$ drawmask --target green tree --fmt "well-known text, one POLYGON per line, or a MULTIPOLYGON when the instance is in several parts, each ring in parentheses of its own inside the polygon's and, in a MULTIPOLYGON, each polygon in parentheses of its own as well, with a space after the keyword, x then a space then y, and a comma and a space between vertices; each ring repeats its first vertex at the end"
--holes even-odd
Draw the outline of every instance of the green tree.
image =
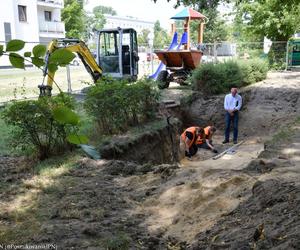
MULTIPOLYGON (((240 0, 236 2, 237 17, 240 19, 240 23, 245 27, 242 30, 248 35, 261 39, 265 37, 273 41, 286 41, 294 34, 300 30, 300 7, 299 0, 287 0, 283 2, 280 0, 270 0, 266 1, 258 0, 254 0, 250 2, 246 0, 240 0)), ((284 63, 285 59, 286 43, 275 43, 273 42, 268 55, 270 64, 277 67, 284 63)))
POLYGON ((286 41, 294 34, 300 29, 300 7, 299 0, 286 0, 283 2, 280 0, 267 0, 269 1, 254 0, 250 2, 246 0, 241 0, 236 2, 236 7, 238 16, 242 16, 243 22, 249 34, 250 33, 255 34, 261 37, 265 36, 269 39, 275 41, 286 41))
MULTIPOLYGON (((220 4, 218 3, 225 2, 230 2, 230 0, 177 0, 175 7, 179 7, 181 5, 188 6, 192 5, 193 6, 197 5, 202 9, 215 9, 220 4)), ((159 0, 154 0, 152 1, 156 2, 159 0)), ((172 0, 166 0, 169 2, 172 0)))
POLYGON ((104 14, 116 15, 117 13, 113 8, 99 5, 99 6, 94 7, 92 13, 85 13, 85 20, 84 22, 85 24, 84 39, 87 40, 89 39, 94 30, 98 30, 103 29, 104 25, 105 25, 106 21, 104 14))
POLYGON ((84 22, 84 18, 83 1, 77 0, 65 0, 64 3, 64 8, 61 15, 63 20, 65 24, 66 33, 66 37, 71 38, 81 38, 85 28, 84 22))
POLYGON ((95 13, 108 14, 113 16, 118 14, 117 13, 112 7, 102 6, 100 5, 95 7, 94 6, 93 13, 95 13))
MULTIPOLYGON (((208 17, 209 21, 205 24, 204 29, 203 42, 206 43, 211 43, 215 42, 226 41, 228 37, 228 28, 226 24, 225 25, 225 21, 220 18, 220 15, 217 9, 204 9, 200 12, 207 17, 208 17)), ((198 28, 199 22, 192 22, 191 25, 191 39, 196 42, 197 41, 198 33, 198 28)))
MULTIPOLYGON (((227 40, 228 34, 227 30, 227 26, 225 25, 225 21, 221 19, 217 8, 219 4, 224 2, 228 2, 231 0, 177 0, 177 3, 175 7, 179 7, 181 5, 186 6, 190 6, 197 11, 198 11, 205 15, 209 20, 209 21, 205 26, 203 41, 206 43, 217 41, 222 41, 227 40)), ((197 40, 198 22, 191 22, 191 38, 195 43, 197 40)), ((154 0, 155 3, 158 0, 154 0)), ((168 2, 171 0, 167 0, 168 2)))
POLYGON ((150 32, 151 31, 147 29, 143 29, 141 32, 141 33, 138 34, 138 44, 142 46, 147 46, 148 48, 149 44, 150 46, 148 36, 150 32))
POLYGON ((154 40, 153 45, 155 49, 161 49, 168 45, 170 41, 170 38, 166 30, 161 27, 159 21, 156 21, 154 25, 154 40))

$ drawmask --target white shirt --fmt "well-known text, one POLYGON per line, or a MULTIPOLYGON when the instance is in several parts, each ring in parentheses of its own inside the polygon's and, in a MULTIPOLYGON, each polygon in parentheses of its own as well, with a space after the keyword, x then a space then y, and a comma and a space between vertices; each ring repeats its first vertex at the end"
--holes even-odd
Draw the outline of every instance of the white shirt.
POLYGON ((238 94, 237 94, 234 96, 233 97, 231 93, 225 96, 224 103, 224 109, 227 110, 232 110, 237 109, 235 110, 240 110, 240 109, 242 105, 242 97, 238 94))

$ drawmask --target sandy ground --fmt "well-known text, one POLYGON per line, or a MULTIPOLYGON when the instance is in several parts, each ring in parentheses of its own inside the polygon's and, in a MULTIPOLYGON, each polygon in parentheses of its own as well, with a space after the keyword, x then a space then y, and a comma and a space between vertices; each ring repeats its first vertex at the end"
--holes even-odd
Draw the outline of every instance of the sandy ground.
MULTIPOLYGON (((35 175, 15 159, 3 158, 0 164, 2 189, 0 208, 0 243, 23 242, 45 243, 54 242, 62 249, 297 249, 300 244, 300 225, 299 221, 300 191, 300 121, 293 122, 300 114, 300 73, 270 73, 267 80, 246 88, 244 93, 248 93, 240 124, 242 144, 237 148, 235 154, 227 154, 216 160, 211 159, 214 154, 204 150, 199 151, 192 161, 184 159, 179 164, 149 165, 141 165, 131 162, 81 159, 75 163, 76 168, 65 169, 58 167, 51 176, 35 175), (286 131, 273 135, 280 127, 284 127, 286 131)), ((219 152, 232 145, 221 146, 222 132, 220 129, 214 140, 219 152)))

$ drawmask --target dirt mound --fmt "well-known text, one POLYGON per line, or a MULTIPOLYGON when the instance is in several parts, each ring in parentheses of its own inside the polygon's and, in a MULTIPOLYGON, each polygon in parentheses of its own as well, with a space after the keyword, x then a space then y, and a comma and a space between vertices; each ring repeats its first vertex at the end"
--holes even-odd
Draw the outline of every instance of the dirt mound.
POLYGON ((300 241, 300 222, 299 218, 300 194, 300 160, 300 129, 299 122, 291 126, 289 135, 286 134, 284 140, 270 141, 266 150, 260 154, 260 158, 252 161, 240 171, 254 177, 257 180, 252 187, 252 195, 244 201, 240 203, 238 207, 216 222, 213 227, 208 230, 201 232, 196 238, 196 242, 188 248, 193 249, 295 249, 299 249, 300 241))
POLYGON ((291 166, 291 162, 289 160, 283 159, 275 159, 271 160, 263 159, 256 159, 252 161, 251 162, 247 167, 243 169, 243 173, 244 172, 251 174, 251 173, 256 174, 262 174, 270 172, 274 169, 276 168, 280 168, 287 167, 291 166))
POLYGON ((259 181, 255 183, 252 190, 253 194, 247 201, 241 203, 238 208, 218 222, 215 226, 203 233, 197 236, 197 241, 190 249, 251 249, 255 248, 262 249, 298 249, 300 242, 300 224, 298 212, 300 204, 300 186, 292 182, 288 182, 277 180, 268 180, 263 182, 259 181))
POLYGON ((175 168, 176 169, 180 167, 176 164, 170 165, 171 164, 153 165, 148 163, 143 165, 140 165, 136 163, 123 161, 113 160, 114 161, 110 161, 105 165, 104 170, 104 172, 109 174, 112 175, 120 175, 125 176, 134 175, 145 174, 149 172, 153 172, 155 174, 162 174, 162 176, 167 176, 172 174, 175 168))
MULTIPOLYGON (((240 115, 240 123, 239 128, 241 138, 253 136, 259 136, 264 137, 272 134, 281 127, 287 124, 298 115, 300 114, 300 72, 279 72, 274 73, 269 73, 267 80, 254 84, 244 88, 240 89, 240 93, 243 98, 243 106, 240 115)), ((186 106, 184 106, 183 114, 185 123, 184 124, 185 128, 186 126, 198 124, 199 126, 216 125, 220 132, 224 127, 224 95, 214 96, 205 96, 200 93, 197 93, 191 96, 186 106)))

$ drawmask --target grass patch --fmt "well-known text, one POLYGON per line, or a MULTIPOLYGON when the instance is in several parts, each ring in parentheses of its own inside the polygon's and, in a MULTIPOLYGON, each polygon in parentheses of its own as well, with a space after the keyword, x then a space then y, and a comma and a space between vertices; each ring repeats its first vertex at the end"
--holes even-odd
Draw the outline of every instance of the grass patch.
POLYGON ((128 250, 130 245, 131 239, 125 232, 117 232, 116 235, 115 235, 110 238, 105 239, 99 243, 105 246, 105 249, 112 250, 128 250))
POLYGON ((49 176, 56 176, 66 172, 69 170, 77 167, 76 163, 81 157, 81 155, 75 152, 71 153, 65 155, 57 156, 50 158, 38 163, 35 167, 34 169, 34 173, 38 175, 49 176))
MULTIPOLYGON (((29 68, 25 70, 15 69, 2 69, 0 76, 1 81, 0 84, 0 102, 12 100, 16 97, 21 98, 25 96, 27 97, 38 96, 39 92, 38 86, 42 81, 42 71, 38 69, 33 68, 29 68), (25 92, 22 94, 21 88, 25 87, 25 92)), ((84 82, 88 81, 93 82, 83 65, 78 67, 70 67, 71 78, 72 86, 72 90, 79 90, 87 86, 84 82)), ((66 68, 60 68, 55 75, 55 79, 58 84, 63 91, 67 91, 68 86, 66 68)), ((59 92, 55 84, 53 89, 52 94, 58 93, 59 92)))
POLYGON ((13 127, 6 124, 3 119, 2 116, 2 110, 0 110, 0 150, 0 156, 7 155, 16 155, 21 153, 16 150, 14 150, 10 144, 10 140, 13 127))

